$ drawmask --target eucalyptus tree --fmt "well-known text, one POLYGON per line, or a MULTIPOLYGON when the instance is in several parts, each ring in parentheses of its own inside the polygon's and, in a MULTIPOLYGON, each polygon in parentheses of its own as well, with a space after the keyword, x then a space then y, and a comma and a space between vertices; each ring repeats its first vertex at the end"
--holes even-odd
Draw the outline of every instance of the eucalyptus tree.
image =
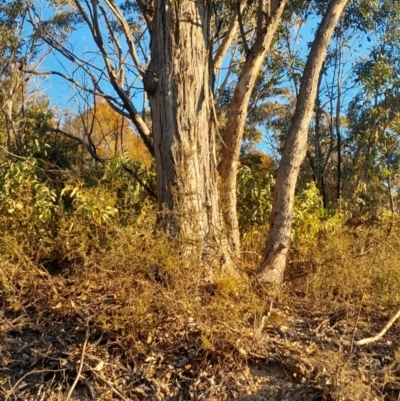
MULTIPOLYGON (((68 75, 58 70, 50 72, 63 76, 77 87, 107 99, 111 107, 130 119, 156 161, 158 210, 159 227, 172 235, 180 235, 193 243, 192 250, 198 250, 207 261, 230 265, 230 260, 240 255, 240 240, 236 204, 236 176, 243 136, 248 115, 251 96, 257 81, 258 74, 272 45, 276 41, 284 19, 289 22, 296 11, 307 9, 311 3, 300 1, 288 4, 287 0, 261 0, 257 2, 189 1, 150 0, 126 1, 119 6, 114 0, 57 1, 50 2, 45 13, 32 3, 30 9, 31 23, 36 35, 74 64, 74 74, 68 75), (226 117, 226 123, 223 135, 218 130, 216 103, 215 75, 220 74, 223 79, 226 64, 230 66, 236 77, 226 117), (85 55, 78 54, 60 31, 61 26, 68 26, 73 33, 81 23, 90 31, 94 48, 85 55), (143 88, 151 110, 151 128, 146 124, 133 98, 139 89, 143 88), (87 77, 86 84, 79 80, 79 72, 87 77), (47 14, 55 15, 46 21, 41 16, 47 14)), ((334 28, 348 0, 331 0, 326 9, 322 7, 323 18, 315 38, 301 81, 296 108, 287 137, 277 178, 271 226, 263 268, 274 268, 274 261, 279 259, 278 270, 281 276, 289 245, 294 193, 299 167, 304 157, 306 136, 315 98, 315 78, 319 73, 334 28)))
POLYGON ((0 4, 0 117, 2 128, 2 141, 7 147, 9 151, 19 152, 22 147, 23 126, 25 113, 28 107, 29 102, 33 104, 37 94, 32 86, 32 76, 23 72, 23 69, 27 67, 34 70, 38 68, 45 55, 38 47, 37 38, 25 34, 26 7, 23 1, 19 1, 9 2, 5 1, 0 4))
POLYGON ((306 63, 300 84, 296 107, 285 142, 279 167, 274 192, 273 206, 271 214, 271 225, 266 244, 266 248, 262 262, 259 268, 258 278, 261 283, 282 283, 286 265, 287 255, 290 245, 291 227, 293 219, 293 212, 296 183, 301 165, 306 155, 309 125, 313 113, 318 86, 318 78, 320 74, 331 38, 337 22, 343 13, 348 2, 347 0, 332 0, 329 4, 322 20, 319 26, 306 63))
POLYGON ((396 211, 395 199, 398 194, 398 178, 400 171, 399 158, 400 132, 399 127, 400 105, 400 32, 398 28, 400 21, 400 4, 383 1, 370 18, 370 53, 356 66, 355 75, 360 89, 349 106, 347 116, 349 123, 349 134, 346 142, 352 157, 352 162, 348 168, 349 172, 344 183, 346 192, 357 195, 361 209, 365 209, 375 213, 380 206, 392 211, 396 211))
POLYGON ((239 232, 236 213, 236 171, 247 113, 247 106, 258 72, 281 20, 286 1, 260 2, 256 5, 180 1, 126 2, 121 8, 112 0, 101 2, 89 1, 55 2, 51 4, 55 17, 44 22, 34 3, 31 8, 31 23, 43 40, 71 61, 88 76, 92 85, 90 89, 72 76, 65 77, 76 85, 104 97, 112 107, 131 119, 144 142, 156 159, 157 189, 160 227, 173 236, 178 234, 193 242, 194 248, 200 248, 205 258, 229 260, 239 254, 239 232), (215 75, 232 43, 239 35, 240 30, 246 54, 241 65, 241 73, 230 108, 225 136, 219 143, 213 88, 215 75), (84 23, 90 32, 104 68, 77 55, 53 32, 66 23, 84 23), (151 108, 151 129, 146 125, 133 100, 135 75, 140 78, 151 108), (129 13, 134 7, 133 14, 137 21, 129 20, 129 13), (108 82, 112 88, 111 94, 105 88, 108 82), (243 23, 244 14, 252 16, 243 23), (225 15, 229 15, 228 23, 223 23, 225 15), (222 147, 222 158, 217 154, 222 147), (149 47, 149 55, 143 48, 149 47), (218 182, 224 190, 219 191, 218 182))

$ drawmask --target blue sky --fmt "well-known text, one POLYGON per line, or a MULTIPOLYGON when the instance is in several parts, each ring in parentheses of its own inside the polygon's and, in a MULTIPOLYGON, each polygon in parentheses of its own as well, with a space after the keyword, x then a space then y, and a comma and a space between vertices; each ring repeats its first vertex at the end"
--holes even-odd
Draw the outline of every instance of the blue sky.
MULTIPOLYGON (((42 81, 44 92, 48 95, 51 100, 52 105, 57 105, 62 109, 67 108, 73 110, 77 110, 77 91, 70 83, 58 76, 50 76, 42 81)), ((72 33, 68 44, 75 54, 81 56, 86 53, 91 57, 96 50, 91 34, 87 28, 83 27, 72 33)), ((316 29, 319 22, 319 18, 310 18, 306 24, 300 28, 299 32, 301 39, 294 44, 302 59, 305 59, 309 49, 309 44, 313 41, 316 29)), ((345 57, 347 60, 343 72, 344 76, 348 75, 353 66, 350 55, 359 58, 368 53, 368 46, 372 45, 360 37, 356 37, 347 45, 345 57)), ((53 51, 45 60, 41 66, 40 71, 46 71, 55 70, 69 75, 73 74, 74 68, 73 64, 58 53, 53 51)), ((143 105, 143 99, 139 92, 134 103, 139 111, 143 105)), ((354 90, 345 94, 344 100, 344 104, 348 103, 356 92, 354 90)), ((327 81, 331 80, 329 73, 326 77, 327 81)), ((101 65, 99 61, 97 65, 101 65)))

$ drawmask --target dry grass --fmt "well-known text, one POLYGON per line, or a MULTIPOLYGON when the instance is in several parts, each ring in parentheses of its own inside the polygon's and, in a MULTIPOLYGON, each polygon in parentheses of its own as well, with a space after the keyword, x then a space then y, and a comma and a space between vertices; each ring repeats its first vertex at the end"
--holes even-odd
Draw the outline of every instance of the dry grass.
POLYGON ((257 263, 263 235, 247 237, 242 270, 239 277, 216 271, 213 284, 204 283, 204 268, 179 254, 177 245, 156 232, 152 220, 144 217, 128 227, 119 225, 116 220, 90 225, 77 214, 63 214, 56 229, 42 235, 42 243, 29 248, 34 230, 5 233, 0 242, 0 301, 3 312, 0 333, 5 345, 1 351, 0 389, 7 400, 63 399, 71 388, 81 363, 84 369, 71 399, 179 399, 241 399, 240 394, 259 394, 260 399, 280 399, 278 387, 291 383, 291 389, 307 388, 324 399, 341 400, 393 399, 398 381, 398 356, 391 345, 379 356, 383 369, 371 368, 370 361, 378 351, 372 345, 366 355, 358 352, 348 355, 353 333, 359 338, 377 331, 400 301, 400 238, 398 228, 389 229, 386 225, 353 229, 342 226, 341 232, 322 235, 313 248, 294 249, 287 277, 301 277, 290 281, 284 291, 275 296, 272 313, 268 315, 271 297, 255 293, 247 273, 257 263), (250 360, 272 368, 274 372, 283 371, 287 379, 277 378, 269 393, 245 370, 250 360))

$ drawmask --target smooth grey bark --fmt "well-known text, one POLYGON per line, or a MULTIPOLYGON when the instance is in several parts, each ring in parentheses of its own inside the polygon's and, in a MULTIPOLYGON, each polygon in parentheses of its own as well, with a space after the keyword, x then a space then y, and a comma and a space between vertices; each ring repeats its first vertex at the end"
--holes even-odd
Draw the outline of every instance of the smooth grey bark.
POLYGON ((349 0, 332 0, 329 5, 318 29, 308 57, 300 85, 296 108, 285 142, 281 160, 278 170, 274 193, 273 206, 271 216, 271 224, 267 239, 265 252, 257 273, 257 281, 262 284, 272 283, 278 285, 282 283, 285 270, 288 252, 290 246, 291 228, 293 217, 293 209, 296 184, 300 167, 306 155, 309 124, 313 113, 317 91, 318 79, 334 29, 349 0))

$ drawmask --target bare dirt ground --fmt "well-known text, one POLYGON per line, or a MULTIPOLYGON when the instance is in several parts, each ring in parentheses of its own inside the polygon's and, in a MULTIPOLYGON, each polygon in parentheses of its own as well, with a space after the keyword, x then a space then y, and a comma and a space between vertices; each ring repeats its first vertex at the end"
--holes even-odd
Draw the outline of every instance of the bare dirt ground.
MULTIPOLYGON (((87 302, 85 308, 72 307, 67 310, 61 305, 46 304, 46 297, 27 300, 27 304, 11 308, 4 292, 0 292, 0 401, 105 400, 162 400, 173 401, 196 400, 235 400, 239 401, 262 400, 280 401, 333 400, 400 400, 400 337, 399 322, 395 323, 382 340, 366 346, 352 347, 352 341, 378 333, 393 314, 393 310, 376 309, 371 305, 363 306, 360 314, 357 306, 342 304, 323 304, 304 299, 301 295, 290 294, 285 302, 277 302, 263 325, 254 330, 254 335, 264 339, 265 347, 253 352, 242 350, 222 351, 205 347, 199 331, 194 324, 178 325, 168 320, 160 330, 146 336, 127 336, 118 331, 94 325, 89 317, 96 315, 96 303, 108 302, 112 308, 115 301, 107 294, 87 302)), ((58 276, 59 285, 68 286, 68 281, 58 276)))

